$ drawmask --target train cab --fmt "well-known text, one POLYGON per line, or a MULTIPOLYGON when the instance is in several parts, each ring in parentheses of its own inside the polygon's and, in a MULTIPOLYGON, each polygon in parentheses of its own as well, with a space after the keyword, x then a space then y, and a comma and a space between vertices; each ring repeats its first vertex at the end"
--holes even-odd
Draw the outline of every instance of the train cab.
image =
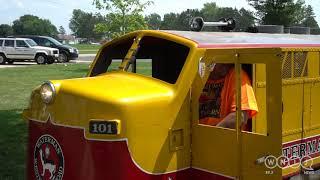
POLYGON ((24 110, 23 117, 28 122, 27 179, 101 179, 124 180, 132 179, 147 180, 177 180, 242 179, 248 180, 289 178, 302 173, 312 173, 320 163, 320 123, 319 119, 320 97, 320 77, 319 64, 320 39, 315 36, 305 35, 216 32, 164 31, 142 30, 130 33, 110 41, 101 47, 86 77, 73 79, 47 81, 33 90, 28 108, 24 110), (212 92, 208 90, 208 81, 215 78, 221 67, 228 67, 232 74, 228 81, 224 80, 218 85, 214 85, 213 89, 221 94, 218 98, 206 100, 206 96, 212 92), (233 114, 233 127, 221 125, 222 120, 202 121, 207 116, 221 114, 223 106, 230 107, 233 114), (250 111, 245 121, 242 113, 250 111), (223 93, 228 94, 227 98, 222 98, 223 93))

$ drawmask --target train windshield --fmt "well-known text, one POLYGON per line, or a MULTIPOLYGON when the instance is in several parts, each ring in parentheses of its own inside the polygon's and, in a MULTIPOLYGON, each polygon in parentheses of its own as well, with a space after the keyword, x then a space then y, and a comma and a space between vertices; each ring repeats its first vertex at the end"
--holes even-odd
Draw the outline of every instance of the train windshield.
POLYGON ((140 41, 137 49, 130 49, 134 42, 135 38, 129 38, 106 47, 102 51, 99 58, 96 63, 91 73, 91 76, 95 76, 104 73, 108 71, 117 71, 120 65, 125 59, 130 51, 136 51, 130 58, 130 64, 124 70, 129 71, 136 73, 141 74, 148 76, 173 84, 176 82, 189 53, 189 48, 185 46, 172 41, 155 37, 149 36, 144 36, 140 41))

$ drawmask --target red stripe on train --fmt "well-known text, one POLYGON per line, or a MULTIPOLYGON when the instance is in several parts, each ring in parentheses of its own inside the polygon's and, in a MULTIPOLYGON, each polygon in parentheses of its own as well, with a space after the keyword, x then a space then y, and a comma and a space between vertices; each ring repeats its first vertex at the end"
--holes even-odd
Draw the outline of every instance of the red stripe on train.
POLYGON ((178 179, 189 180, 206 180, 211 179, 224 180, 229 178, 200 170, 191 168, 171 173, 155 175, 144 172, 136 166, 130 156, 126 141, 115 141, 111 142, 86 140, 84 137, 83 129, 74 128, 52 125, 50 122, 44 123, 34 121, 30 121, 29 126, 28 152, 27 169, 27 179, 32 180, 41 178, 42 179, 49 179, 52 171, 53 177, 60 177, 64 179, 91 180, 101 179, 122 180, 132 180, 136 179, 143 180, 173 180, 178 179), (59 166, 59 153, 54 151, 59 151, 57 144, 60 146, 63 154, 63 165, 59 166), (43 156, 42 157, 38 151, 42 148, 43 152, 43 156))

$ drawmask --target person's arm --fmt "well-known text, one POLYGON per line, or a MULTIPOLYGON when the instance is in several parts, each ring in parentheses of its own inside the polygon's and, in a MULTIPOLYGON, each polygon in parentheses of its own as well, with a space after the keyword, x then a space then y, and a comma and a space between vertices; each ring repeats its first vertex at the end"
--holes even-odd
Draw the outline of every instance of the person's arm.
MULTIPOLYGON (((217 124, 217 128, 218 127, 230 128, 235 129, 236 123, 236 112, 231 112, 233 113, 229 113, 221 122, 217 124)), ((241 124, 246 123, 248 119, 248 116, 246 111, 242 111, 241 116, 242 116, 241 120, 241 124)))

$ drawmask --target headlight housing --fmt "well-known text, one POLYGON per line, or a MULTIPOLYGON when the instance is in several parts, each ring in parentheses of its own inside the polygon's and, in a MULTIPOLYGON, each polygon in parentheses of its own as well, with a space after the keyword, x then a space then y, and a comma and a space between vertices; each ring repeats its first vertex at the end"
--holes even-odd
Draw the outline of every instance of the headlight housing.
POLYGON ((54 85, 50 82, 46 82, 42 84, 40 88, 40 92, 41 98, 44 103, 49 104, 53 102, 55 97, 56 92, 55 89, 54 85))
POLYGON ((75 51, 75 49, 73 48, 69 48, 70 53, 74 53, 75 51))

